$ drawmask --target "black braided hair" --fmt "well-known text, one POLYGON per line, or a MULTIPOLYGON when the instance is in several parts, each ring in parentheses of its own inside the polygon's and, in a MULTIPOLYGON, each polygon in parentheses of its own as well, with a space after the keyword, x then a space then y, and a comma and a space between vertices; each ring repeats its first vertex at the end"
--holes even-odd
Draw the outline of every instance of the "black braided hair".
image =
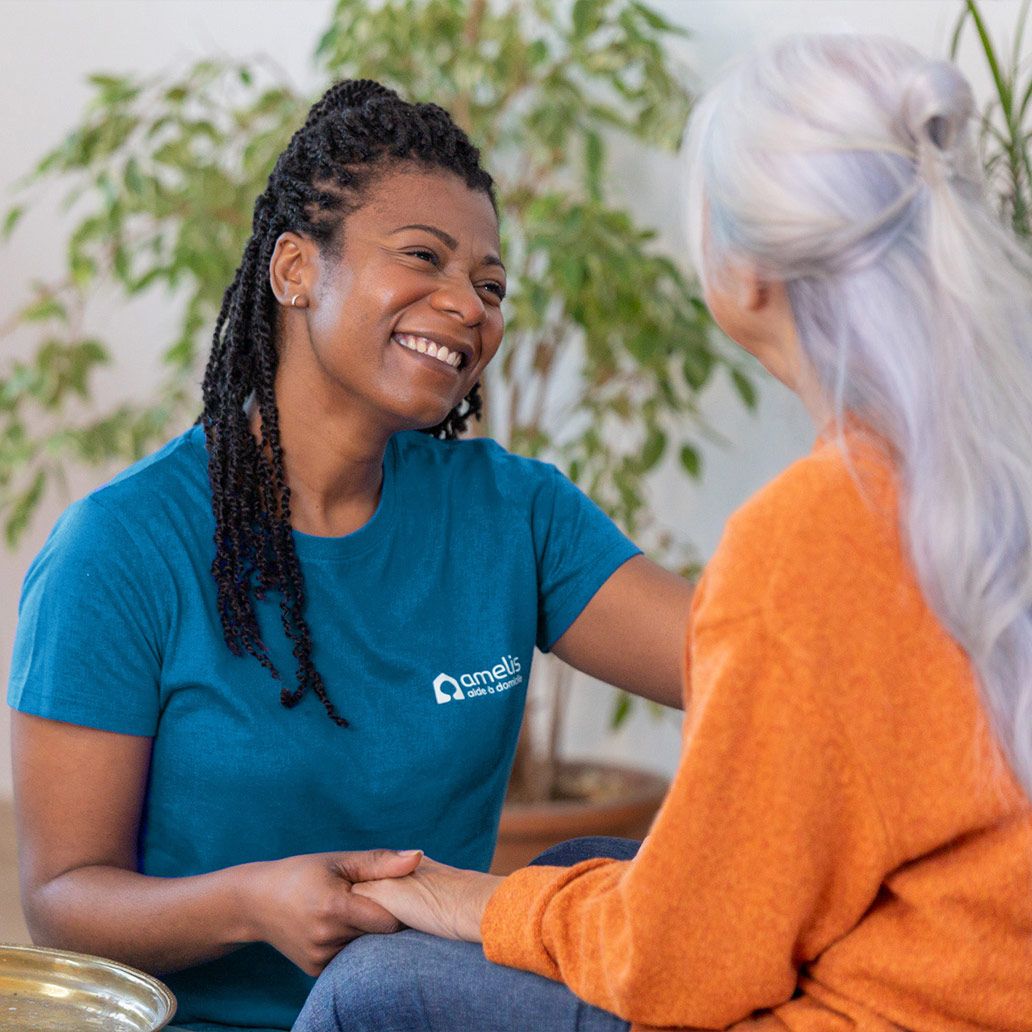
MULTIPOLYGON (((293 708, 311 688, 335 724, 349 726, 329 697, 322 678, 312 661, 312 641, 306 617, 303 579, 291 531, 290 489, 286 481, 274 386, 277 363, 277 305, 267 273, 277 237, 289 230, 313 238, 323 250, 337 246, 341 221, 360 206, 370 184, 387 171, 408 164, 456 173, 472 189, 485 192, 496 207, 491 176, 480 167, 478 151, 446 112, 435 104, 410 104, 376 81, 360 80, 335 83, 314 106, 277 161, 265 189, 255 202, 252 229, 240 266, 225 294, 215 326, 212 351, 203 380, 203 410, 198 422, 204 426, 215 526, 215 557, 211 567, 225 643, 235 655, 250 654, 277 680, 282 680, 260 635, 254 602, 278 591, 281 622, 297 663, 296 687, 280 686, 281 705, 293 708), (244 406, 253 395, 261 420, 261 441, 253 435, 244 406)), ((480 417, 482 405, 479 382, 441 424, 423 431, 441 439, 453 439, 465 430, 469 419, 480 417)))

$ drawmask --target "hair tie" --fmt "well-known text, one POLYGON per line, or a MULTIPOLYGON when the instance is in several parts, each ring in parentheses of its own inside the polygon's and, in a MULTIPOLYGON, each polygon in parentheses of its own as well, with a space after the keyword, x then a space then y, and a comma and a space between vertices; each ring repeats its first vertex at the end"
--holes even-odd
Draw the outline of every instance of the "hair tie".
POLYGON ((902 108, 903 123, 913 143, 917 172, 930 186, 940 185, 959 174, 957 151, 965 129, 975 109, 975 102, 970 85, 956 66, 947 60, 928 61, 912 78, 904 93, 902 108))

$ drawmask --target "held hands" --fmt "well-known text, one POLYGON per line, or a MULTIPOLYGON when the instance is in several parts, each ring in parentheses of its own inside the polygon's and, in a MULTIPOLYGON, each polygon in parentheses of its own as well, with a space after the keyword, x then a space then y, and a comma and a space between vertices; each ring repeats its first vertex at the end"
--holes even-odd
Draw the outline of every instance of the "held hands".
POLYGON ((316 976, 349 941, 367 932, 386 933, 397 931, 401 926, 397 919, 369 895, 357 893, 357 884, 372 879, 385 879, 374 884, 383 884, 412 873, 423 855, 417 851, 405 854, 387 850, 373 850, 361 852, 338 852, 303 855, 270 862, 248 865, 253 882, 247 895, 253 911, 253 927, 249 939, 269 943, 309 975, 316 976))
POLYGON ((374 902, 409 927, 445 938, 481 942, 480 924, 489 898, 504 878, 483 873, 454 868, 424 857, 414 871, 406 877, 391 876, 377 880, 366 880, 354 885, 352 894, 374 902))

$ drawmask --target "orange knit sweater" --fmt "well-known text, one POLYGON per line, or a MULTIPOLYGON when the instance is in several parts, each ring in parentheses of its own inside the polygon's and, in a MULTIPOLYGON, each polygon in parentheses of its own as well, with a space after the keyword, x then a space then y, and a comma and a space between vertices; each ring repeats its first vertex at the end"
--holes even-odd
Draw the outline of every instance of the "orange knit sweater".
POLYGON ((488 958, 565 982, 582 999, 645 1026, 822 1032, 912 1030, 1032 1032, 1032 809, 998 756, 985 725, 970 662, 926 605, 901 546, 892 473, 873 447, 853 438, 853 474, 835 444, 822 442, 734 514, 696 593, 689 637, 684 751, 671 790, 635 861, 592 860, 570 868, 527 868, 505 879, 490 901, 481 927, 488 958))

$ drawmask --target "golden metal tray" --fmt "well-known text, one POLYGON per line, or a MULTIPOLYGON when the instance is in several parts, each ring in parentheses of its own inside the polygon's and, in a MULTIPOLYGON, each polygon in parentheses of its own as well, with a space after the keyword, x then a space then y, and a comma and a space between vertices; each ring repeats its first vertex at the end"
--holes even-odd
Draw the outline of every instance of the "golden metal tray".
POLYGON ((28 1030, 40 1032, 154 1032, 167 1026, 176 1011, 175 997, 160 981, 135 969, 100 957, 31 946, 0 945, 0 1031, 28 1030))

